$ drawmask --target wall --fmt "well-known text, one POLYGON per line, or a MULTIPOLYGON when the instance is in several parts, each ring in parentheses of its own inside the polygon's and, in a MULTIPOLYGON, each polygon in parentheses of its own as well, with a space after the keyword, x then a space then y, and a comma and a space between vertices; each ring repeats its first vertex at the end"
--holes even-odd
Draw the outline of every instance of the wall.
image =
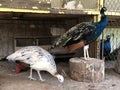
POLYGON ((3 57, 4 57, 14 52, 14 38, 19 37, 43 37, 52 36, 51 31, 50 33, 50 29, 54 24, 57 27, 62 28, 60 27, 64 28, 65 26, 65 21, 63 20, 54 21, 48 20, 35 21, 33 20, 34 21, 24 20, 25 21, 21 20, 0 20, 0 58, 3 57))
MULTIPOLYGON (((92 19, 91 15, 86 17, 80 16, 78 20, 78 18, 70 19, 60 19, 62 18, 55 19, 51 20, 53 19, 37 20, 0 20, 0 58, 2 58, 14 52, 15 51, 14 48, 15 50, 14 43, 14 39, 17 37, 43 37, 52 36, 51 31, 51 27, 55 26, 55 27, 67 30, 78 23, 84 21, 91 21, 92 19)), ((96 46, 94 45, 93 44, 90 51, 92 56, 95 56, 94 50, 96 49, 92 49, 96 46)), ((78 54, 80 50, 81 53, 81 49, 79 49, 78 54)))

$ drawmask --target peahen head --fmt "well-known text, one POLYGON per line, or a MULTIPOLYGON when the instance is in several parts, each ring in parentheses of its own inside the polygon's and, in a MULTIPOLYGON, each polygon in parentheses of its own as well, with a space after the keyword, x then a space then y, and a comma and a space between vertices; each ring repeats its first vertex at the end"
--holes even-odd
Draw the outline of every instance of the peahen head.
POLYGON ((103 17, 104 13, 104 12, 108 11, 107 10, 106 6, 105 8, 104 6, 103 8, 101 8, 100 13, 103 17))
POLYGON ((59 74, 55 77, 57 77, 59 82, 63 83, 64 81, 64 77, 61 75, 59 74))

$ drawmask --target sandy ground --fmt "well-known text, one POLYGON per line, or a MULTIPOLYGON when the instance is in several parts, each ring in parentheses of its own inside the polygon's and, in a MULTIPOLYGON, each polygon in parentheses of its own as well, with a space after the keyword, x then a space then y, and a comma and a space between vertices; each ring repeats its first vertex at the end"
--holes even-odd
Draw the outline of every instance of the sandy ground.
POLYGON ((114 62, 110 62, 108 65, 106 62, 106 66, 107 68, 105 74, 105 80, 102 82, 98 83, 94 83, 80 82, 76 81, 71 79, 68 74, 66 75, 63 73, 62 73, 61 69, 63 69, 67 74, 68 72, 68 64, 64 63, 63 62, 58 64, 57 63, 58 69, 58 71, 61 72, 61 74, 63 74, 65 78, 65 82, 63 84, 59 83, 57 79, 52 76, 48 73, 47 72, 43 72, 41 73, 43 78, 47 80, 44 82, 39 81, 38 76, 36 72, 34 70, 33 75, 33 76, 37 78, 38 80, 34 81, 29 80, 28 78, 29 74, 29 70, 24 72, 19 73, 15 73, 14 67, 15 69, 15 63, 6 61, 0 61, 0 90, 120 90, 120 74, 118 74, 113 70, 114 62), (63 66, 61 67, 61 63, 63 66))

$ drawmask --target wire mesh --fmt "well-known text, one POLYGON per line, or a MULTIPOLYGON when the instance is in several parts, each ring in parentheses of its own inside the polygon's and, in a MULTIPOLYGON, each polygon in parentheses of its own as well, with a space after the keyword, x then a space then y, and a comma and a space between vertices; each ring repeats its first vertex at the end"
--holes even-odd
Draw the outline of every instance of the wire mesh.
POLYGON ((9 8, 21 8, 24 9, 22 8, 26 9, 24 8, 33 9, 49 9, 51 6, 50 0, 0 0, 0 7, 9 8))
POLYGON ((92 0, 92 3, 91 0, 51 0, 51 4, 52 8, 59 8, 72 9, 97 9, 98 7, 98 0, 92 0))
POLYGON ((105 0, 104 6, 106 6, 109 12, 110 11, 120 11, 120 0, 105 0))
POLYGON ((102 34, 100 38, 102 40, 103 39, 103 41, 104 42, 100 41, 100 58, 102 58, 102 53, 103 51, 103 55, 106 61, 107 60, 115 60, 117 59, 118 51, 120 48, 120 37, 119 39, 120 35, 120 0, 104 0, 104 6, 107 7, 108 13, 109 11, 110 13, 111 11, 111 16, 107 16, 109 17, 109 22, 107 27, 104 31, 104 39, 103 37, 102 39, 102 34), (110 40, 106 40, 108 39, 106 37, 109 35, 110 36, 110 40), (101 46, 103 46, 103 50, 102 48, 101 46), (113 12, 114 12, 116 13, 112 13, 113 12), (108 49, 109 47, 109 51, 108 49))
MULTIPOLYGON (((104 43, 103 41, 104 45, 103 43, 104 49, 103 47, 104 50, 103 51, 105 59, 106 60, 116 60, 117 59, 118 51, 120 48, 120 27, 119 22, 120 24, 120 19, 111 18, 113 19, 110 21, 109 20, 108 26, 104 31, 104 39, 103 37, 104 43), (108 34, 110 37, 110 42, 109 40, 106 44, 108 34)), ((102 49, 101 51, 102 47, 101 46, 100 51, 100 55, 101 57, 101 53, 102 49)), ((99 38, 102 39, 102 36, 99 38)), ((100 44, 102 44, 101 42, 100 44)))

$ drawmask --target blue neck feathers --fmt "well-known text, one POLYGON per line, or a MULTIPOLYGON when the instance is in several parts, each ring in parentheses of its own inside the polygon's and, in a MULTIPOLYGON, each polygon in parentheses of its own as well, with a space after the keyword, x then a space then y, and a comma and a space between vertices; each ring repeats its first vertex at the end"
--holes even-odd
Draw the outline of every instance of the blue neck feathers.
POLYGON ((96 24, 96 32, 95 30, 96 34, 96 38, 97 36, 98 38, 103 31, 107 25, 108 23, 108 18, 106 16, 102 16, 104 17, 101 17, 101 21, 96 24))

